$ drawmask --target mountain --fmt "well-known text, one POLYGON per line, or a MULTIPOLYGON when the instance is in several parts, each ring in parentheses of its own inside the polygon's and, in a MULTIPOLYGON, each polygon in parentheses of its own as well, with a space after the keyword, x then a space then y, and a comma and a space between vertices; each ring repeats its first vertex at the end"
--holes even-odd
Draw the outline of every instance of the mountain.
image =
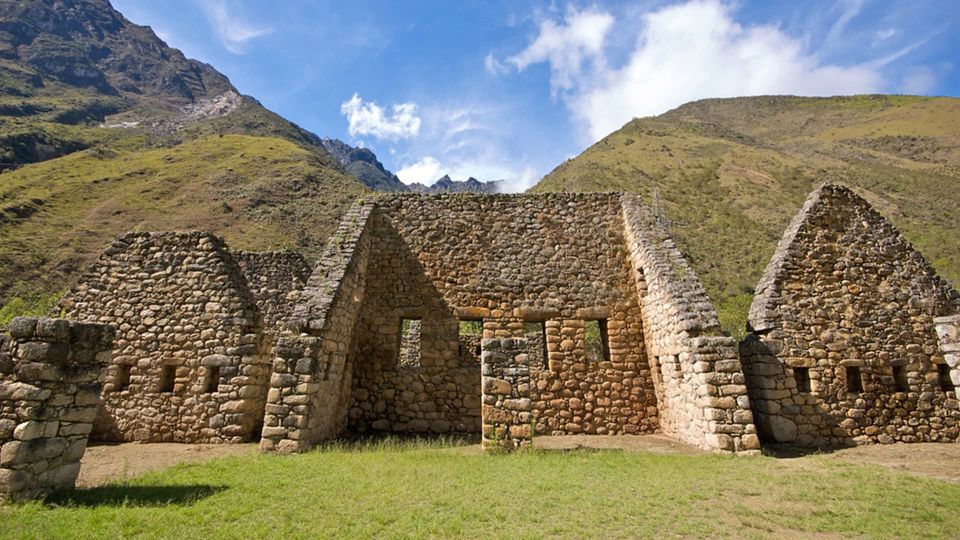
POLYGON ((496 181, 480 181, 475 178, 471 177, 464 181, 456 181, 451 179, 449 175, 445 175, 429 186, 418 183, 414 183, 407 186, 412 192, 433 194, 444 193, 499 193, 505 181, 500 180, 496 181))
POLYGON ((398 177, 386 169, 371 150, 364 148, 353 147, 338 139, 324 138, 320 142, 328 152, 345 168, 346 172, 361 181, 365 186, 376 191, 391 192, 404 192, 409 191, 406 185, 401 182, 398 177))
POLYGON ((130 230, 207 229, 224 236, 234 249, 300 249, 311 257, 322 246, 342 212, 358 197, 370 193, 325 148, 320 138, 264 108, 256 99, 238 93, 226 76, 166 45, 150 28, 132 24, 104 0, 0 0, 0 173, 0 306, 0 321, 12 311, 38 309, 65 287, 117 235, 130 230))
POLYGON ((659 116, 635 119, 546 175, 531 191, 631 191, 645 194, 667 221, 673 236, 700 276, 721 312, 723 327, 736 333, 742 332, 752 293, 782 234, 810 191, 826 179, 852 186, 903 232, 943 276, 954 284, 960 283, 960 142, 960 99, 905 96, 868 95, 830 98, 762 97, 705 100, 687 104, 659 116))

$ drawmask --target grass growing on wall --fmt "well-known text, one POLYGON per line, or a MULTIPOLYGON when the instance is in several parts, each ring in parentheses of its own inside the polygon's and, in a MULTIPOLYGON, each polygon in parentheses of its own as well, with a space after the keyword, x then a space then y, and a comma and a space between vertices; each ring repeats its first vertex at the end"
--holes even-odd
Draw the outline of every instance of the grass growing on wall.
POLYGON ((0 538, 308 538, 427 537, 450 538, 525 537, 805 537, 813 535, 871 537, 947 537, 955 535, 960 522, 955 503, 960 499, 960 485, 912 476, 899 472, 808 457, 804 467, 771 458, 732 458, 723 456, 587 451, 483 455, 474 447, 435 443, 389 442, 357 447, 341 446, 294 456, 248 454, 199 465, 185 465, 123 483, 52 497, 47 501, 0 507, 0 538))
POLYGON ((40 294, 23 297, 13 297, 5 304, 0 309, 0 328, 6 327, 10 321, 19 316, 50 316, 54 308, 63 295, 63 291, 59 291, 51 294, 40 294))

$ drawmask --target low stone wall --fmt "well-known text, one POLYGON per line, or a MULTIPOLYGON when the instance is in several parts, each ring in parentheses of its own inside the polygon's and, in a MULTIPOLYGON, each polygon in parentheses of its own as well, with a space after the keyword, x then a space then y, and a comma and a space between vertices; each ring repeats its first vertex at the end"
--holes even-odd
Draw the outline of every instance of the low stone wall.
POLYGON ((740 347, 758 428, 765 440, 814 447, 896 442, 955 441, 960 435, 960 410, 955 390, 944 388, 943 364, 951 358, 939 350, 934 318, 960 311, 960 296, 940 278, 918 252, 862 198, 843 186, 825 184, 812 193, 785 233, 757 289, 749 319, 751 335, 740 347))
POLYGON ((704 449, 743 453, 758 453, 760 446, 753 420, 743 372, 734 339, 722 335, 716 313, 694 271, 686 262, 666 231, 636 195, 624 195, 621 200, 628 248, 640 299, 645 340, 653 371, 662 432, 704 449))
POLYGON ((100 386, 97 381, 102 368, 108 364, 114 332, 106 325, 78 323, 46 318, 16 318, 9 325, 9 336, 0 337, 0 497, 25 498, 74 485, 99 403, 100 386))
POLYGON ((529 358, 527 352, 528 344, 524 338, 493 338, 482 340, 481 378, 482 400, 482 442, 485 449, 495 448, 509 451, 530 446, 534 434, 534 425, 529 358))

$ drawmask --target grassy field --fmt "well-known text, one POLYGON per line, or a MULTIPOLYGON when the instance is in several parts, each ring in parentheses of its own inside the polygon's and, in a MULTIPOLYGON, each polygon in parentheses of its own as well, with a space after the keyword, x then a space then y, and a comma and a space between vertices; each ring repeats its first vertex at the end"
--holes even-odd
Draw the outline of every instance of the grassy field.
POLYGON ((199 465, 187 465, 122 483, 52 497, 45 501, 0 507, 0 538, 70 538, 161 537, 165 538, 412 537, 757 537, 827 535, 879 537, 951 537, 960 529, 960 514, 956 513, 960 485, 927 479, 885 469, 840 463, 816 456, 798 460, 604 451, 534 452, 511 455, 483 455, 474 447, 458 447, 454 444, 389 442, 358 447, 338 446, 294 456, 256 455, 226 458, 199 465))

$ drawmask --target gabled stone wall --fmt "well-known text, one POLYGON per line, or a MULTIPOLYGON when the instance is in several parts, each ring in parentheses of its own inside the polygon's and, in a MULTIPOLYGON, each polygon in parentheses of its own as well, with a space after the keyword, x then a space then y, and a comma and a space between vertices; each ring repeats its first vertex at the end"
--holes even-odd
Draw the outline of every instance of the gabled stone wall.
POLYGON ((734 339, 721 334, 716 312, 698 279, 662 226, 636 195, 623 195, 622 206, 629 256, 641 303, 642 321, 656 389, 662 432, 704 449, 750 453, 758 452, 760 447, 753 422, 747 390, 734 339))
POLYGON ((940 388, 937 365, 946 362, 934 329, 934 317, 960 313, 960 298, 901 235, 863 199, 845 187, 825 184, 812 194, 786 232, 757 289, 749 319, 751 335, 740 347, 758 428, 767 440, 813 446, 957 440, 960 416, 956 394, 940 388))
POLYGON ((85 324, 45 318, 16 318, 9 325, 9 335, 0 336, 0 498, 25 498, 57 489, 72 487, 77 477, 99 401, 100 386, 97 381, 101 371, 109 362, 113 333, 111 328, 97 324, 85 324))
POLYGON ((260 444, 261 450, 287 453, 309 449, 315 444, 339 434, 346 425, 352 375, 352 363, 349 359, 355 324, 365 294, 367 267, 371 246, 368 222, 373 207, 372 203, 358 203, 347 212, 325 249, 324 253, 300 296, 286 330, 279 338, 273 359, 273 367, 260 444))
POLYGON ((186 233, 131 233, 116 240, 60 304, 67 318, 112 325, 117 331, 113 361, 100 377, 104 387, 103 406, 95 424, 94 439, 162 442, 237 442, 249 440, 259 433, 268 383, 270 342, 264 336, 262 319, 241 270, 221 239, 208 233, 194 232, 186 233))
POLYGON ((438 432, 481 430, 480 367, 472 355, 460 355, 458 321, 483 319, 485 338, 524 338, 524 321, 544 321, 548 359, 530 365, 530 412, 535 421, 532 427, 541 435, 582 433, 601 434, 653 432, 658 429, 657 402, 644 348, 639 301, 626 251, 619 196, 614 194, 392 196, 380 200, 370 219, 372 249, 368 265, 365 296, 354 339, 353 404, 350 410, 350 427, 359 430, 438 432), (609 328, 609 359, 588 362, 584 349, 584 322, 604 318, 609 328), (399 362, 400 326, 404 318, 420 320, 420 367, 405 367, 399 362))

